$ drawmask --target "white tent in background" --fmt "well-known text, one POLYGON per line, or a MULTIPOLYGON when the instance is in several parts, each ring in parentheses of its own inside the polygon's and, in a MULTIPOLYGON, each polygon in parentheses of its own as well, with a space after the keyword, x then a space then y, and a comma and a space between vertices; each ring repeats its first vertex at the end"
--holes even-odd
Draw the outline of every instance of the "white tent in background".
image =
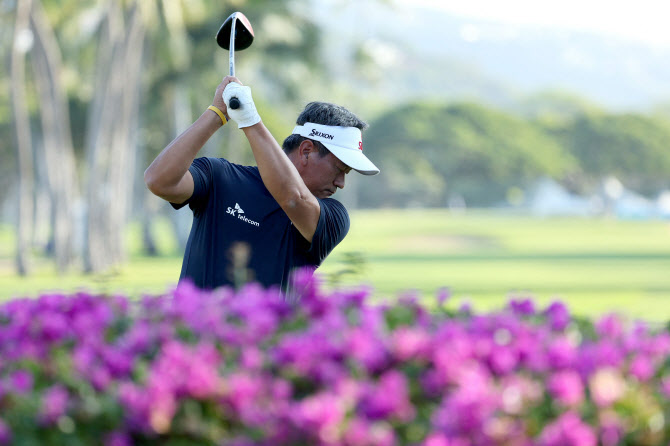
POLYGON ((656 201, 656 206, 659 216, 663 218, 670 218, 670 190, 667 190, 660 193, 656 201))
POLYGON ((657 212, 655 204, 650 200, 628 189, 614 176, 609 176, 602 181, 601 186, 601 193, 605 201, 605 208, 607 213, 623 219, 647 219, 657 217, 657 212))
POLYGON ((670 190, 663 191, 656 200, 651 200, 624 187, 622 183, 614 177, 608 177, 603 180, 598 194, 588 198, 573 194, 568 191, 553 179, 545 178, 538 181, 528 194, 526 205, 527 209, 535 216, 577 216, 608 215, 624 219, 639 219, 670 218, 670 190))
POLYGON ((592 200, 572 194, 555 181, 549 178, 544 178, 539 181, 531 192, 528 202, 528 207, 532 214, 538 216, 586 216, 594 214, 600 208, 592 200))
POLYGON ((619 218, 630 219, 647 219, 657 217, 657 210, 654 202, 644 197, 629 190, 625 190, 617 200, 613 204, 613 209, 614 215, 619 218))

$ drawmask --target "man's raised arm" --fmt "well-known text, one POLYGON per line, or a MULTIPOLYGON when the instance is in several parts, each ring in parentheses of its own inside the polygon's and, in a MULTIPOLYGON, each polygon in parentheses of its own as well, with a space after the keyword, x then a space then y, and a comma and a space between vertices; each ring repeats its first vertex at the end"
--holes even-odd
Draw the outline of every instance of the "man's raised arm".
POLYGON ((194 188, 193 178, 188 170, 199 151, 209 139, 225 122, 226 106, 222 99, 222 93, 228 82, 223 81, 217 88, 214 98, 212 107, 207 110, 186 130, 176 138, 167 146, 163 150, 145 171, 144 176, 145 184, 152 193, 172 203, 181 204, 192 196, 194 188))
POLYGON ((241 100, 241 106, 239 110, 229 110, 231 117, 237 121, 238 125, 244 132, 249 142, 264 184, 273 197, 285 212, 294 225, 306 240, 311 241, 318 223, 320 212, 320 203, 307 187, 296 167, 283 151, 277 142, 264 125, 256 111, 248 87, 242 87, 238 79, 233 77, 226 77, 239 85, 232 84, 233 89, 226 89, 224 94, 228 97, 235 95, 241 100))

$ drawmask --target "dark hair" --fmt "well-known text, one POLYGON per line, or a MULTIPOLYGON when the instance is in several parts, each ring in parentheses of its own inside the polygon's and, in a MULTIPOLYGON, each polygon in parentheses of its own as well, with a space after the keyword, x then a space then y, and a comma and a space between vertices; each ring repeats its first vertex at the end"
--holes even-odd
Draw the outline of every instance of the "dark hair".
MULTIPOLYGON (((341 106, 325 102, 315 102, 309 102, 296 120, 296 125, 303 125, 307 122, 331 126, 356 127, 362 131, 368 127, 368 124, 361 120, 352 112, 341 106)), ((302 142, 308 138, 295 134, 291 134, 285 139, 282 145, 284 151, 287 155, 297 148, 302 142)), ((328 149, 319 142, 312 140, 318 148, 320 156, 324 156, 329 153, 328 149)))

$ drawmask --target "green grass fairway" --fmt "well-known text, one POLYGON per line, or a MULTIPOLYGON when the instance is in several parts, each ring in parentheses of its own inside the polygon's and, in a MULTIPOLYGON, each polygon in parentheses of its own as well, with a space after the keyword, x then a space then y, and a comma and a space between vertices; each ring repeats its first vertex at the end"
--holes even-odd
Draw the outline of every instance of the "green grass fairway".
MULTIPOLYGON (((393 298, 407 289, 417 292, 430 303, 440 288, 450 288, 453 306, 468 301, 477 311, 501 307, 510 297, 533 297, 541 307, 556 299, 564 300, 576 314, 592 316, 612 311, 656 321, 670 321, 670 221, 620 221, 609 219, 546 218, 540 219, 481 211, 456 214, 441 210, 352 211, 350 233, 319 270, 320 276, 346 286, 364 283, 373 286, 378 299, 393 298), (353 266, 356 273, 346 273, 353 266)), ((12 240, 9 229, 0 230, 0 298, 5 299, 21 295, 33 295, 46 290, 75 290, 81 288, 97 291, 133 294, 164 292, 177 281, 182 256, 174 251, 167 225, 159 225, 159 232, 167 257, 149 258, 139 254, 137 227, 131 227, 128 237, 131 254, 129 263, 117 271, 103 276, 57 275, 51 266, 41 259, 36 274, 28 278, 17 278, 12 271, 12 240)))
POLYGON ((402 289, 414 289, 427 299, 433 299, 439 288, 448 287, 456 304, 467 300, 476 309, 483 310, 498 307, 510 297, 533 297, 538 304, 545 305, 556 299, 566 301, 576 313, 592 316, 612 311, 653 320, 665 321, 670 319, 670 223, 659 221, 650 222, 563 218, 540 219, 483 212, 470 212, 460 215, 441 210, 390 211, 363 211, 352 213, 352 225, 349 235, 322 267, 321 273, 332 273, 346 269, 345 254, 358 252, 366 262, 362 274, 344 276, 343 283, 369 282, 381 297, 395 296, 402 289))

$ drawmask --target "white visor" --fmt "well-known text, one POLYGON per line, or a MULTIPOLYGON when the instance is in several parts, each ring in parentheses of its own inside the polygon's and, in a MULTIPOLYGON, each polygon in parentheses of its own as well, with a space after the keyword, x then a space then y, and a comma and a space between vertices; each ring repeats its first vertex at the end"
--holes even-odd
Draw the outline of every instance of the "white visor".
POLYGON ((320 142, 335 156, 345 164, 363 175, 374 175, 379 173, 379 170, 363 153, 362 137, 361 130, 355 127, 330 126, 307 122, 303 125, 294 127, 293 133, 320 142))

